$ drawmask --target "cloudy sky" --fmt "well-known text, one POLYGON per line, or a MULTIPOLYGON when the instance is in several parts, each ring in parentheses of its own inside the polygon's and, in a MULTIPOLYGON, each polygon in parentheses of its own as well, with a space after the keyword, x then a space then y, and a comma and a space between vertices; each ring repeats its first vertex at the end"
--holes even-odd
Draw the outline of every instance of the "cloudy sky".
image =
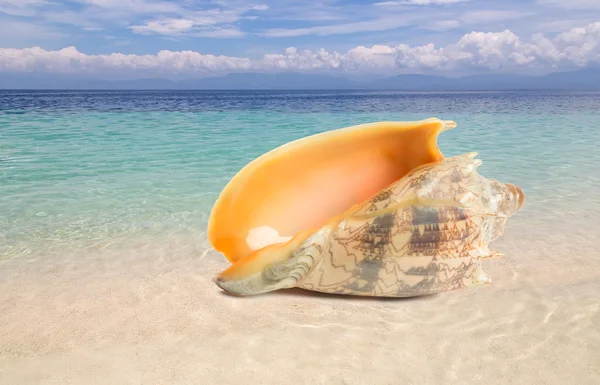
POLYGON ((305 71, 351 74, 434 73, 446 74, 481 73, 537 73, 574 69, 600 64, 600 0, 398 0, 394 1, 344 0, 22 0, 0 0, 0 72, 17 72, 77 73, 108 77, 125 74, 131 76, 199 77, 249 71, 305 71))

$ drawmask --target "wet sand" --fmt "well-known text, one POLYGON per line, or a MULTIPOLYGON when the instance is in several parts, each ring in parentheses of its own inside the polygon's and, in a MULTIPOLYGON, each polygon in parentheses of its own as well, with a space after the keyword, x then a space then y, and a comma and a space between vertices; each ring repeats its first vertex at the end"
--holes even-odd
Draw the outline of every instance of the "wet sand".
POLYGON ((494 281, 490 286, 410 299, 380 299, 331 296, 294 289, 245 298, 228 296, 210 281, 213 275, 228 265, 220 255, 209 250, 204 234, 105 245, 72 245, 61 250, 49 245, 25 256, 0 262, 0 384, 9 384, 341 384, 600 384, 600 224, 595 216, 570 215, 549 220, 527 209, 510 220, 504 238, 492 244, 492 249, 504 252, 506 257, 484 262, 484 268, 494 281))

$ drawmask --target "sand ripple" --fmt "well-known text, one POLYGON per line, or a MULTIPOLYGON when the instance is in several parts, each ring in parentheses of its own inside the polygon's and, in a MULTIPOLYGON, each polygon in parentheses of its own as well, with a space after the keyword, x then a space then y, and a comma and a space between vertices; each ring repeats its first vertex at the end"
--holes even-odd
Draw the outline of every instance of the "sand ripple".
POLYGON ((208 250, 204 234, 98 247, 73 244, 59 257, 2 261, 0 277, 0 383, 89 384, 187 383, 314 384, 569 384, 600 384, 600 261, 594 232, 554 231, 551 236, 516 228, 494 247, 506 253, 506 257, 484 264, 494 283, 488 287, 413 299, 346 298, 291 289, 250 298, 241 298, 224 295, 209 279, 227 265, 219 255, 208 250))

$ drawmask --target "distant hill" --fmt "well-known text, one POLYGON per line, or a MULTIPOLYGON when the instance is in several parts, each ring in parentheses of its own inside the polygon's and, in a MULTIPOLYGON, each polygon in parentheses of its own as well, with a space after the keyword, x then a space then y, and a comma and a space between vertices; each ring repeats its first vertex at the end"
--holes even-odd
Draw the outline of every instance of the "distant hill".
POLYGON ((0 73, 0 89, 48 89, 143 90, 321 90, 388 90, 411 91, 471 91, 524 90, 545 90, 600 91, 600 69, 584 69, 579 71, 565 72, 558 72, 540 76, 510 75, 477 75, 454 78, 432 75, 410 74, 400 75, 373 81, 355 81, 340 77, 298 73, 238 73, 217 77, 176 81, 159 78, 154 78, 127 80, 106 80, 85 78, 78 76, 20 73, 0 73))
POLYGON ((79 76, 55 75, 23 73, 0 73, 0 89, 58 89, 65 90, 69 89, 78 90, 120 90, 125 89, 138 90, 173 89, 178 88, 177 83, 167 79, 156 78, 125 80, 108 80, 84 78, 79 76))
POLYGON ((363 88, 363 83, 352 81, 347 79, 329 76, 295 73, 275 73, 271 74, 255 73, 236 73, 226 75, 222 77, 207 78, 188 82, 187 87, 199 89, 254 89, 258 90, 275 89, 350 89, 363 88))
POLYGON ((440 76, 420 75, 400 75, 368 84, 371 88, 385 90, 424 91, 493 91, 526 90, 559 90, 588 91, 600 90, 600 70, 592 69, 586 69, 572 72, 560 72, 539 76, 513 75, 475 75, 456 78, 449 78, 440 76))

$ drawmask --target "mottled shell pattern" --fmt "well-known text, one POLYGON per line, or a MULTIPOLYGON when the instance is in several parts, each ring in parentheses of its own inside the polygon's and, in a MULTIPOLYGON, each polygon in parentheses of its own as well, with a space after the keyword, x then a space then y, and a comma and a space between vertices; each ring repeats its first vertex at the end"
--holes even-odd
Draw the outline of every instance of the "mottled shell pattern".
POLYGON ((354 215, 341 221, 317 257, 319 261, 299 286, 311 290, 331 293, 376 296, 414 296, 453 290, 492 282, 480 267, 480 260, 500 255, 489 250, 488 244, 503 234, 506 219, 517 211, 522 203, 522 192, 514 186, 487 179, 478 174, 476 168, 482 163, 473 152, 417 168, 393 185, 382 191, 358 209, 354 215))
POLYGON ((235 280, 214 279, 218 286, 230 292, 244 295, 255 294, 285 288, 298 287, 319 292, 367 296, 405 297, 430 294, 490 283, 490 279, 482 270, 480 260, 501 255, 489 250, 488 244, 503 234, 506 220, 521 208, 524 198, 522 190, 516 186, 485 178, 477 173, 477 167, 482 163, 473 152, 418 167, 356 208, 351 214, 327 224, 297 245, 290 244, 287 255, 267 265, 257 273, 235 280))

